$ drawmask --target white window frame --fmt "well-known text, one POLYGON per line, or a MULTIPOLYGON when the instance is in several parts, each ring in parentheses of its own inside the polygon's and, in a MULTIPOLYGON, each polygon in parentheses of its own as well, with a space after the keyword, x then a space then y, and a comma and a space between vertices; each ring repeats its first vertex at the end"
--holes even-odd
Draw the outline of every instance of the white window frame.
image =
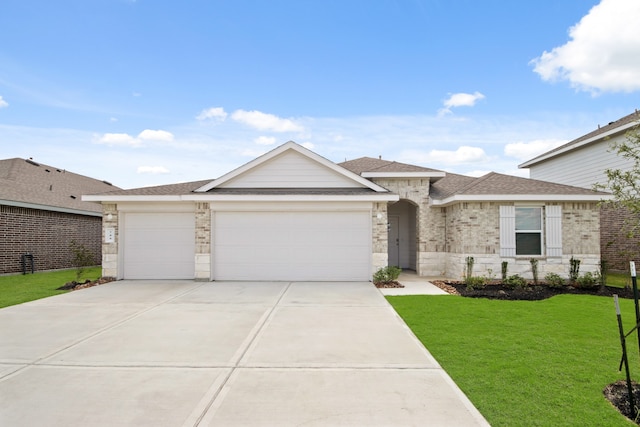
POLYGON ((562 257, 562 208, 560 205, 522 204, 515 205, 503 205, 499 207, 500 217, 500 257, 562 257), (516 207, 540 207, 542 216, 542 230, 534 230, 534 232, 541 232, 541 255, 516 255, 516 232, 526 232, 527 230, 516 230, 516 207))
POLYGON ((529 257, 544 256, 544 237, 545 237, 543 232, 545 211, 544 206, 539 205, 537 206, 528 206, 517 205, 515 208, 515 227, 514 234, 515 232, 516 250, 516 256, 529 257), (518 211, 520 209, 535 209, 539 210, 539 221, 540 227, 536 229, 523 229, 519 230, 517 227, 518 211), (539 245, 537 253, 526 254, 518 253, 518 234, 538 234, 540 237, 539 241, 539 245))

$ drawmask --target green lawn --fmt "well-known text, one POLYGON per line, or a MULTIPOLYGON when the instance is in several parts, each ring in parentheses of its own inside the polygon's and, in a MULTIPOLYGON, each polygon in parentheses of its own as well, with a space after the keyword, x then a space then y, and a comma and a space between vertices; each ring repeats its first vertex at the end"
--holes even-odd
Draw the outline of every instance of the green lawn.
MULTIPOLYGON (((33 274, 4 276, 0 276, 0 308, 47 297, 58 294, 68 292, 66 291, 59 291, 55 289, 62 286, 66 283, 76 279, 76 270, 62 270, 64 271, 44 272, 37 272, 33 274)), ((101 276, 101 267, 93 267, 86 270, 82 276, 82 280, 89 279, 96 279, 101 276)))
MULTIPOLYGON (((576 295, 560 295, 544 301, 504 301, 446 296, 409 296, 387 297, 396 310, 432 354, 493 426, 632 426, 603 396, 602 391, 606 385, 624 377, 624 372, 618 372, 621 351, 613 298, 576 295)), ((637 345, 634 334, 628 341, 633 379, 639 379, 640 369, 637 345)), ((621 300, 625 330, 630 330, 634 323, 633 300, 621 300)))

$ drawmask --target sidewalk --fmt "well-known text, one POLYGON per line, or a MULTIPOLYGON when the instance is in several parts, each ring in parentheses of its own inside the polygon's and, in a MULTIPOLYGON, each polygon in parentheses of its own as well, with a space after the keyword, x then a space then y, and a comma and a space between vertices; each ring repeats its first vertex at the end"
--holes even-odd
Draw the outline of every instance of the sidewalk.
POLYGON ((408 270, 403 270, 398 279, 398 282, 405 286, 402 288, 379 288, 382 294, 386 296, 417 295, 449 295, 448 293, 429 282, 429 278, 418 276, 414 271, 408 270))

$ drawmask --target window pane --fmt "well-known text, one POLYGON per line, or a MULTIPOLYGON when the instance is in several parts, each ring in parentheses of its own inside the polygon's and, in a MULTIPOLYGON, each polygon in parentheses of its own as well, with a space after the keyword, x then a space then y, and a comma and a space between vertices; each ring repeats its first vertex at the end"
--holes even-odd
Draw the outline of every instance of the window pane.
POLYGON ((526 207, 528 208, 520 207, 516 207, 515 211, 516 217, 516 230, 541 230, 541 208, 537 207, 526 207))
POLYGON ((516 233, 516 255, 541 255, 541 233, 516 233))

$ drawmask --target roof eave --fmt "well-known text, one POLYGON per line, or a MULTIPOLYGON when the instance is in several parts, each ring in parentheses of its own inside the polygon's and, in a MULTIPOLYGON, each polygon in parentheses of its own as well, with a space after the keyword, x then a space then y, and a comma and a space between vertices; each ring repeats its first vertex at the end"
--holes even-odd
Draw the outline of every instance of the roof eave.
POLYGON ((7 200, 0 200, 0 205, 19 207, 40 210, 73 214, 80 215, 102 217, 102 212, 70 208, 61 207, 46 205, 31 203, 15 201, 7 200))
POLYGON ((236 202, 240 201, 245 202, 270 202, 299 201, 303 202, 312 201, 335 202, 349 201, 372 202, 395 202, 400 200, 397 194, 387 192, 385 193, 377 193, 358 195, 315 195, 311 194, 285 195, 234 194, 220 194, 202 193, 194 194, 165 196, 141 195, 119 196, 83 196, 83 200, 91 201, 112 202, 183 202, 187 201, 200 202, 217 202, 232 201, 236 202))
POLYGON ((531 194, 529 195, 456 195, 441 199, 430 199, 430 205, 435 206, 442 207, 461 202, 598 202, 612 199, 613 195, 600 194, 588 195, 571 195, 553 194, 549 195, 539 194, 531 194))
POLYGON ((365 178, 430 178, 442 178, 446 176, 446 172, 364 172, 360 175, 365 178))
POLYGON ((565 147, 556 151, 552 150, 535 158, 518 165, 518 168, 525 169, 565 153, 569 152, 612 136, 616 134, 624 132, 633 127, 638 126, 637 120, 623 125, 581 141, 574 144, 570 143, 565 147))

